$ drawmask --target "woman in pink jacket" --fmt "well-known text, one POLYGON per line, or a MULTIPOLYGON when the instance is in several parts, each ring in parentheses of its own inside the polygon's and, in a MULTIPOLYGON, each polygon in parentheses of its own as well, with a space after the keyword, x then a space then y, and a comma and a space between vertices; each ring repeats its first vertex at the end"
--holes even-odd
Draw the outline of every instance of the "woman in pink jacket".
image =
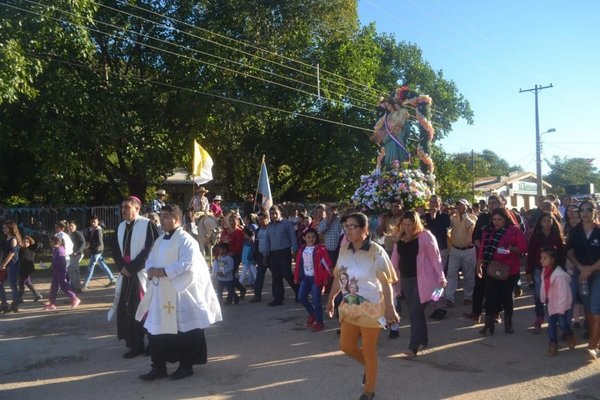
POLYGON ((512 323, 513 305, 513 290, 520 275, 520 254, 527 251, 527 241, 519 226, 514 224, 513 220, 505 208, 496 208, 491 215, 491 225, 484 230, 478 256, 477 271, 478 276, 484 278, 486 289, 485 309, 486 313, 485 327, 479 332, 483 335, 489 335, 494 333, 494 316, 504 309, 505 323, 505 332, 511 335, 514 331, 512 323), (490 277, 489 270, 493 260, 509 267, 508 279, 502 280, 490 277))
POLYGON ((570 286, 570 276, 562 267, 558 265, 559 253, 557 249, 550 247, 546 247, 541 250, 540 262, 543 268, 543 277, 541 285, 540 296, 542 303, 546 303, 548 316, 548 329, 549 343, 548 356, 556 356, 558 353, 558 341, 557 328, 559 325, 567 339, 567 344, 570 349, 574 349, 576 345, 575 337, 570 325, 571 321, 572 293, 570 286))
POLYGON ((416 356, 418 351, 428 345, 428 334, 425 313, 425 308, 435 290, 446 286, 446 282, 441 261, 441 257, 437 242, 433 234, 425 229, 418 214, 413 211, 407 211, 402 215, 396 236, 399 240, 393 248, 392 261, 399 274, 401 288, 407 302, 411 321, 410 337, 408 349, 403 353, 406 357, 412 358, 416 356))

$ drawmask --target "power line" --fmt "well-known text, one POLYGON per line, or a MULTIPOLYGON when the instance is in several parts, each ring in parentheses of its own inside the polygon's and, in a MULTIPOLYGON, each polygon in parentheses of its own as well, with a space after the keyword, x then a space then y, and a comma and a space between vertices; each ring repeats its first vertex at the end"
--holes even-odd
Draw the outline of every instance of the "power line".
MULTIPOLYGON (((2 5, 31 14, 50 19, 63 23, 67 23, 76 26, 82 27, 90 31, 119 40, 138 44, 153 49, 201 63, 218 68, 247 77, 259 80, 309 95, 314 97, 318 97, 316 94, 266 79, 234 70, 185 55, 137 41, 129 38, 124 38, 111 33, 96 29, 80 24, 54 17, 41 14, 30 10, 4 3, 0 3, 2 5)), ((72 15, 73 14, 55 7, 50 7, 43 4, 28 0, 24 0, 27 2, 50 8, 52 10, 57 10, 65 14, 72 15)), ((93 20, 97 22, 139 35, 148 37, 150 36, 134 32, 100 21, 93 20)), ((345 103, 357 108, 371 112, 375 110, 358 106, 351 103, 345 103)), ((165 41, 153 37, 149 37, 158 41, 165 41)), ((296 113, 290 111, 282 110, 283 112, 296 113)), ((348 124, 338 123, 347 126, 353 126, 348 124)), ((416 117, 410 116, 411 119, 416 120, 416 117)), ((337 101, 332 99, 327 99, 331 101, 337 101)), ((367 130, 364 127, 359 129, 367 130)), ((410 109, 415 107, 408 106, 410 109)), ((333 120, 329 122, 335 123, 333 120)), ((432 124, 440 126, 436 123, 432 124)), ((165 43, 172 44, 170 42, 165 43)))
MULTIPOLYGON (((138 9, 157 16, 168 19, 170 20, 210 34, 242 45, 283 59, 289 61, 314 69, 314 66, 305 62, 268 50, 264 49, 252 44, 248 43, 211 31, 207 29, 195 26, 186 22, 142 7, 119 0, 120 3, 133 8, 138 9)), ((376 90, 369 86, 332 72, 320 68, 320 71, 344 80, 358 85, 369 90, 377 92, 376 90)), ((244 51, 230 47, 230 49, 243 52, 244 51)), ((103 6, 102 4, 92 1, 94 3, 103 6)), ((217 41, 212 43, 220 45, 217 41)), ((256 56, 249 53, 244 53, 249 55, 256 56)), ((131 16, 138 17, 132 14, 128 14, 131 16)), ((273 62, 272 60, 264 59, 265 60, 273 62)), ((303 71, 297 70, 296 71, 304 73, 303 71)), ((311 74, 312 77, 316 76, 311 74)), ((280 65, 284 66, 286 65, 280 64, 280 65)), ((286 66, 288 68, 292 67, 286 66)))
MULTIPOLYGON (((168 26, 164 24, 102 4, 92 1, 94 3, 100 6, 116 11, 120 13, 165 27, 201 40, 207 41, 216 45, 230 49, 252 57, 264 60, 309 76, 316 79, 317 73, 310 73, 274 61, 245 51, 240 49, 217 42, 174 27, 168 26)), ((200 27, 198 27, 186 22, 139 6, 120 1, 123 4, 169 20, 231 41, 264 52, 314 69, 313 65, 256 46, 200 27)), ((373 92, 377 96, 388 95, 389 91, 373 88, 367 85, 342 76, 338 74, 319 68, 319 72, 324 72, 334 76, 356 84, 373 92)), ((346 89, 351 90, 362 91, 362 89, 358 89, 324 78, 321 79, 341 86, 346 89)), ((431 112, 439 117, 443 118, 445 114, 432 108, 431 112)), ((415 109, 417 108, 409 105, 403 105, 405 108, 415 109)), ((441 127, 443 125, 435 123, 434 125, 441 127)), ((351 98, 349 95, 345 97, 351 98)), ((365 102, 364 100, 358 100, 365 102)))
MULTIPOLYGON (((53 17, 46 17, 65 23, 82 27, 90 31, 114 38, 121 41, 125 41, 133 43, 176 56, 224 70, 236 74, 255 79, 301 93, 318 98, 318 94, 314 93, 260 77, 242 72, 226 67, 183 54, 151 45, 147 43, 143 43, 130 38, 124 38, 109 32, 89 27, 85 25, 53 17)), ((92 20, 110 26, 123 31, 150 38, 154 40, 183 48, 187 50, 198 51, 196 50, 187 48, 183 46, 160 39, 136 32, 111 24, 100 21, 92 20)), ((376 113, 375 107, 367 108, 348 102, 343 103, 369 112, 376 113)), ((32 11, 3 3, 8 6, 17 9, 36 15, 42 16, 44 15, 32 11)), ((74 14, 53 6, 52 10, 56 10, 64 14, 73 16, 74 14)), ((43 4, 28 0, 24 0, 28 2, 47 7, 43 4)), ((325 97, 328 101, 337 101, 337 100, 325 97)), ((232 62, 244 65, 230 60, 225 60, 232 62)), ((208 54, 203 52, 197 51, 201 53, 208 54)))
MULTIPOLYGON (((286 113, 295 117, 297 116, 346 127, 367 132, 372 133, 372 129, 368 129, 353 125, 318 117, 311 115, 282 109, 265 105, 242 100, 204 91, 158 81, 150 79, 145 79, 132 76, 123 77, 121 75, 120 78, 129 81, 133 80, 147 84, 151 84, 163 87, 191 92, 228 101, 242 104, 278 112, 286 113)), ((65 60, 50 54, 46 54, 45 56, 56 62, 73 66, 80 67, 101 73, 106 72, 100 69, 96 70, 85 64, 65 60)), ((36 57, 33 55, 34 58, 39 58, 41 57, 36 57)))

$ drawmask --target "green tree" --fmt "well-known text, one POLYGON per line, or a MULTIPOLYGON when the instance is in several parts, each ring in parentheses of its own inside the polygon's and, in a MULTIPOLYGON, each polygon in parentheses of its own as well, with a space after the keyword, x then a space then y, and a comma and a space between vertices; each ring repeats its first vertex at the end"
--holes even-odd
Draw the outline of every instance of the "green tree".
POLYGON ((433 158, 436 168, 436 185, 437 183, 436 193, 440 195, 445 200, 455 201, 462 198, 473 200, 472 186, 474 177, 469 164, 457 161, 454 155, 446 153, 440 146, 433 146, 433 158))
POLYGON ((0 168, 17 173, 0 177, 0 200, 19 194, 33 202, 105 203, 131 193, 144 197, 148 186, 162 181, 176 167, 190 164, 192 139, 198 139, 215 159, 215 182, 227 188, 227 198, 234 199, 255 187, 260 157, 265 153, 276 198, 339 200, 348 198, 358 184, 359 176, 373 168, 375 146, 368 140, 377 116, 375 105, 382 90, 393 91, 399 80, 434 98, 439 137, 448 133, 457 118, 472 119, 471 109, 452 82, 444 79, 441 71, 433 71, 416 46, 396 41, 391 35, 377 35, 374 25, 358 28, 355 0, 233 1, 150 0, 128 3, 117 1, 59 0, 48 6, 14 3, 28 12, 0 5, 6 16, 0 23, 0 79, 0 134, 3 145, 0 168), (316 97, 316 63, 321 67, 321 98, 316 97), (274 110, 274 108, 306 114, 314 120, 274 110), (261 107, 229 101, 227 97, 265 106, 261 107), (364 130, 333 124, 322 120, 338 121, 364 130))
POLYGON ((552 192, 556 194, 565 194, 565 185, 579 185, 593 183, 597 192, 600 187, 600 171, 592 164, 592 160, 584 158, 573 158, 554 156, 551 161, 547 161, 548 165, 551 169, 550 173, 544 176, 544 180, 552 185, 552 192))

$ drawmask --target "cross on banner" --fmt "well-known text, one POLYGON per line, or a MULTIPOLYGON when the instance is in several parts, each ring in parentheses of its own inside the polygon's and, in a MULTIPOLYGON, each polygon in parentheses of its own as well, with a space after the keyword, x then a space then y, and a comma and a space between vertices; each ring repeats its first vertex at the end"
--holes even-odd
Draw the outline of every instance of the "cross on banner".
POLYGON ((170 315, 172 311, 175 307, 172 305, 170 301, 168 301, 167 304, 163 305, 163 309, 164 308, 166 309, 168 314, 170 315))

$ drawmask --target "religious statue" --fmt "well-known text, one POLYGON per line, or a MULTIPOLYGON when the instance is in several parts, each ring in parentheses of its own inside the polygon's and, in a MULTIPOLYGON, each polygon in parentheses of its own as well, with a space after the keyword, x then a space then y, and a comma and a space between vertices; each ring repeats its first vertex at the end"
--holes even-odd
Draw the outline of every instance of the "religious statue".
POLYGON ((410 125, 405 123, 409 116, 408 111, 399 104, 397 102, 395 98, 391 96, 387 96, 381 100, 380 107, 384 109, 385 113, 377 122, 374 129, 374 140, 385 149, 385 155, 383 161, 384 166, 389 167, 396 161, 402 163, 410 161, 410 154, 406 143, 410 130, 410 125))

